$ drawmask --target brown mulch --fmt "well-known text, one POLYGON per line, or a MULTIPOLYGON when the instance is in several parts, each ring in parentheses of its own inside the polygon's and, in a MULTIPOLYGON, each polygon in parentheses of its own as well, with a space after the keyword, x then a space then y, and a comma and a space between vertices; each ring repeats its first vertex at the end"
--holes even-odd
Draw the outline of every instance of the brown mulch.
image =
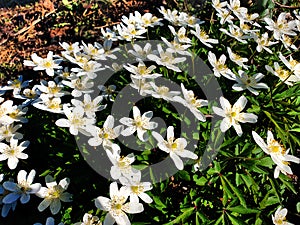
POLYGON ((62 0, 10 0, 5 6, 0 2, 0 79, 4 79, 12 76, 16 76, 25 69, 22 64, 24 59, 30 59, 31 53, 36 53, 44 58, 49 51, 58 52, 60 49, 59 42, 73 42, 82 40, 89 42, 99 41, 99 36, 100 28, 111 26, 119 22, 122 15, 129 15, 130 12, 138 11, 142 13, 148 12, 157 13, 157 8, 164 3, 162 0, 127 0, 102 0, 104 1, 96 0, 77 0, 78 4, 69 9, 62 3, 62 0))

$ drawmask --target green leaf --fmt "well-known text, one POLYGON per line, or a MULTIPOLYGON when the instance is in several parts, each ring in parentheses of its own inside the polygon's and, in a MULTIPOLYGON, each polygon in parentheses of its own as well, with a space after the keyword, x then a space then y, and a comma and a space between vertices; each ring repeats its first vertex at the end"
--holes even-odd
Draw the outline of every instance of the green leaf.
POLYGON ((300 203, 299 201, 296 205, 296 209, 299 214, 300 212, 300 203))
POLYGON ((246 208, 247 206, 246 207, 246 202, 242 194, 239 189, 234 186, 227 178, 226 176, 222 176, 223 178, 227 183, 233 191, 238 198, 240 202, 240 204, 246 208))
POLYGON ((164 224, 165 225, 181 224, 183 223, 192 215, 195 208, 193 207, 185 209, 185 211, 174 220, 168 223, 164 224))
POLYGON ((300 132, 300 128, 294 128, 288 131, 296 132, 300 132))
POLYGON ((184 170, 182 170, 177 173, 180 179, 187 181, 190 181, 191 180, 190 176, 188 172, 184 170))
POLYGON ((236 212, 240 214, 247 214, 260 213, 260 210, 256 209, 244 208, 246 207, 240 206, 236 206, 234 207, 230 207, 226 209, 233 212, 236 212))
POLYGON ((226 215, 227 215, 229 219, 232 223, 234 225, 246 225, 246 223, 245 223, 241 220, 234 216, 227 213, 226 215))
POLYGON ((193 178, 194 182, 195 180, 196 185, 202 186, 206 186, 205 185, 207 182, 208 181, 207 178, 206 178, 203 176, 202 175, 199 179, 197 175, 194 175, 193 178))
POLYGON ((273 159, 272 161, 271 157, 266 157, 262 159, 257 162, 256 165, 258 165, 270 168, 271 170, 274 164, 273 159))

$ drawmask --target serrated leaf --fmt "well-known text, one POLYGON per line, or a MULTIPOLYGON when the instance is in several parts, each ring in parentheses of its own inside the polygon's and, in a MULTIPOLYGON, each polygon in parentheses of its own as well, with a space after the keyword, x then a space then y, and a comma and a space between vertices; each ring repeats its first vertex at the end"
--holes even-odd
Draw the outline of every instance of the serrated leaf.
POLYGON ((258 213, 261 211, 257 209, 254 209, 246 208, 242 206, 236 206, 234 207, 230 207, 226 209, 233 212, 236 212, 242 214, 249 214, 258 213))
POLYGON ((195 208, 193 207, 189 208, 187 208, 184 212, 175 219, 172 221, 168 223, 164 224, 165 225, 171 225, 180 224, 186 221, 187 221, 187 220, 193 213, 195 208))
POLYGON ((247 206, 246 207, 246 202, 242 194, 239 189, 234 186, 227 178, 226 176, 222 176, 226 182, 230 187, 235 194, 238 198, 240 202, 240 204, 246 208, 247 206))

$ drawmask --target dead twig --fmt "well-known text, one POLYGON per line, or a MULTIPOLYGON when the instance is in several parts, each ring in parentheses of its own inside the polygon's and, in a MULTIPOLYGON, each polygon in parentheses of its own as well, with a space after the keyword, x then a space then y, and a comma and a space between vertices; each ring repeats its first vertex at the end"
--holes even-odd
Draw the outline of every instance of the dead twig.
POLYGON ((276 1, 272 0, 273 3, 283 8, 292 9, 299 9, 300 7, 300 6, 292 6, 284 5, 276 1))
MULTIPOLYGON (((13 36, 17 36, 31 29, 38 23, 42 20, 41 18, 39 18, 31 23, 29 27, 25 27, 13 35, 13 36)), ((51 15, 52 14, 57 10, 55 9, 45 15, 43 18, 43 19, 51 15)))

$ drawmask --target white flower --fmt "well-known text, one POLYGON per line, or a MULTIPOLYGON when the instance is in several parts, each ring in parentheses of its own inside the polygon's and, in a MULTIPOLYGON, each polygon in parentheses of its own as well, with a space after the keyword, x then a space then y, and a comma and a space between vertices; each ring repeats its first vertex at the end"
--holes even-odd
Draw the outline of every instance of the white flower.
POLYGON ((119 153, 121 151, 116 152, 112 152, 108 150, 106 150, 107 155, 112 164, 113 164, 110 170, 110 174, 112 178, 116 180, 120 178, 123 174, 124 177, 129 177, 133 176, 140 171, 134 169, 131 165, 135 160, 134 154, 132 153, 126 156, 120 156, 119 153))
MULTIPOLYGON (((46 221, 46 224, 44 225, 55 225, 55 221, 54 218, 50 217, 48 217, 46 221)), ((32 224, 35 225, 43 225, 40 223, 34 223, 36 224, 32 224)), ((62 222, 57 225, 64 225, 62 222)))
POLYGON ((294 224, 287 222, 286 219, 287 214, 288 210, 286 208, 282 208, 281 205, 276 211, 274 215, 272 215, 272 220, 274 225, 294 225, 294 224))
POLYGON ((238 72, 238 76, 235 77, 235 81, 239 82, 238 83, 233 85, 233 87, 232 88, 237 91, 241 91, 246 89, 248 90, 255 95, 259 95, 259 92, 256 90, 254 89, 268 89, 269 87, 264 83, 258 83, 264 76, 263 74, 259 73, 255 74, 252 76, 248 76, 245 71, 239 70, 238 72))
POLYGON ((227 51, 229 55, 229 57, 233 62, 242 67, 245 69, 248 69, 248 66, 243 64, 245 63, 243 62, 247 62, 248 60, 247 58, 243 58, 239 55, 235 53, 234 54, 230 47, 227 47, 227 51))
POLYGON ((102 224, 98 217, 96 216, 92 216, 91 214, 85 213, 83 217, 83 222, 78 222, 73 225, 102 225, 102 224))
POLYGON ((48 98, 48 96, 43 94, 42 94, 39 99, 35 102, 34 101, 33 106, 41 110, 50 111, 48 112, 57 113, 63 113, 61 101, 61 98, 48 98))
POLYGON ((138 59, 141 60, 146 60, 148 55, 152 54, 156 55, 157 53, 157 51, 156 50, 152 50, 151 48, 151 44, 150 43, 146 43, 144 47, 143 48, 139 45, 137 44, 133 44, 133 51, 132 49, 127 52, 135 56, 138 61, 138 59))
POLYGON ((156 85, 154 82, 150 82, 151 87, 152 85, 153 90, 145 90, 145 93, 150 94, 152 97, 157 98, 161 98, 168 101, 172 101, 175 99, 172 99, 176 96, 180 95, 180 92, 178 91, 170 91, 170 89, 166 86, 163 85, 157 86, 156 85))
POLYGON ((256 50, 259 52, 260 52, 264 49, 265 50, 271 54, 273 53, 268 47, 278 43, 278 41, 274 42, 270 41, 269 36, 268 38, 268 33, 266 32, 259 37, 258 35, 254 35, 253 37, 257 44, 256 50))
POLYGON ((286 67, 290 69, 292 73, 293 73, 298 77, 300 78, 300 63, 296 60, 292 58, 292 56, 289 57, 289 61, 283 56, 281 52, 279 53, 279 57, 283 63, 284 63, 286 67))
POLYGON ((227 78, 227 79, 234 80, 234 76, 235 76, 231 70, 229 69, 225 63, 226 63, 226 57, 223 53, 217 61, 217 59, 215 54, 209 51, 208 54, 208 59, 210 63, 213 67, 213 71, 215 76, 218 77, 222 76, 221 75, 227 78))
POLYGON ((2 199, 3 204, 10 204, 16 201, 20 198, 21 203, 24 204, 30 201, 30 194, 35 194, 39 191, 41 187, 41 183, 36 183, 32 184, 34 178, 36 173, 35 170, 31 170, 27 177, 27 172, 23 170, 22 170, 18 172, 17 181, 19 183, 10 182, 12 181, 7 181, 3 183, 3 187, 7 190, 11 192, 2 199))
POLYGON ((28 87, 29 83, 30 82, 33 80, 28 80, 23 82, 23 76, 21 75, 19 75, 17 79, 13 80, 10 80, 6 83, 9 85, 0 88, 1 91, 13 90, 13 95, 15 95, 19 94, 21 89, 27 87, 28 87))
POLYGON ((181 170, 185 167, 184 166, 183 162, 180 157, 184 158, 188 158, 196 160, 198 157, 196 154, 184 148, 187 146, 187 142, 185 138, 179 138, 175 139, 174 134, 174 127, 170 125, 167 129, 167 140, 164 140, 162 136, 156 132, 153 133, 153 135, 158 142, 158 148, 165 152, 169 154, 174 163, 177 168, 177 169, 181 170))
POLYGON ((229 36, 234 38, 240 42, 244 44, 245 44, 248 42, 244 39, 248 39, 250 37, 246 35, 244 35, 243 30, 239 27, 233 24, 229 24, 231 25, 228 25, 229 29, 229 33, 226 29, 220 28, 220 32, 221 31, 228 35, 229 36))
POLYGON ((274 171, 274 178, 278 178, 281 171, 284 175, 290 174, 294 174, 293 173, 289 165, 290 163, 288 162, 293 162, 298 164, 300 163, 300 159, 294 156, 290 155, 288 155, 288 151, 290 150, 287 150, 283 156, 282 158, 278 158, 278 161, 275 162, 277 165, 274 171))
POLYGON ((148 140, 149 136, 147 132, 149 130, 153 130, 159 125, 155 122, 150 122, 151 119, 153 115, 153 112, 151 111, 146 112, 141 116, 140 110, 135 106, 133 106, 133 120, 132 118, 124 117, 119 120, 120 122, 121 123, 127 126, 129 126, 120 133, 124 136, 128 136, 132 135, 135 131, 137 131, 137 135, 140 140, 144 142, 148 140))
POLYGON ((36 195, 41 198, 45 199, 39 204, 38 209, 41 212, 45 210, 46 208, 50 206, 50 210, 53 215, 57 214, 60 211, 61 207, 61 201, 64 202, 71 202, 72 195, 70 193, 66 192, 65 192, 68 187, 70 182, 69 178, 65 178, 60 181, 59 184, 54 180, 52 176, 48 175, 45 178, 46 186, 48 187, 41 187, 39 192, 36 195))
POLYGON ((83 94, 88 93, 92 93, 94 90, 91 88, 94 86, 94 82, 89 78, 87 76, 79 77, 79 78, 76 76, 71 76, 68 78, 72 81, 63 80, 62 83, 67 86, 73 88, 73 90, 70 94, 74 97, 79 97, 83 94))
POLYGON ((183 27, 182 27, 176 32, 174 27, 169 25, 170 26, 168 26, 171 32, 174 36, 178 38, 179 42, 184 43, 191 44, 191 40, 186 36, 186 29, 183 27))
POLYGON ((208 47, 211 48, 214 47, 208 43, 217 44, 218 44, 218 40, 216 39, 209 38, 209 37, 206 32, 202 29, 200 27, 198 23, 195 27, 196 30, 191 30, 191 33, 197 37, 201 42, 202 43, 208 47))
POLYGON ((130 197, 130 202, 139 202, 139 198, 141 198, 144 202, 149 204, 153 201, 150 196, 146 193, 144 192, 151 190, 152 188, 152 186, 150 182, 141 182, 141 173, 140 171, 130 178, 120 177, 119 179, 121 183, 123 186, 121 187, 121 191, 128 194, 130 197))
POLYGON ((276 22, 271 19, 272 18, 264 17, 264 21, 269 25, 265 27, 267 28, 267 29, 274 32, 273 35, 276 40, 280 40, 281 35, 283 34, 290 35, 292 36, 297 35, 293 30, 295 29, 296 25, 294 20, 287 22, 286 18, 287 14, 286 12, 282 12, 278 17, 276 22))
POLYGON ((13 138, 11 138, 10 141, 10 145, 8 145, 4 143, 0 143, 0 161, 7 160, 8 166, 11 170, 15 169, 16 168, 19 161, 19 159, 27 159, 28 157, 28 155, 22 152, 28 147, 28 146, 30 142, 28 141, 24 141, 18 145, 18 140, 13 138))
POLYGON ((163 37, 160 38, 164 41, 163 42, 169 47, 165 50, 172 53, 179 53, 177 54, 192 56, 192 54, 186 50, 192 45, 186 44, 184 44, 180 43, 177 37, 174 37, 174 40, 171 42, 170 42, 166 39, 163 37))
POLYGON ((64 53, 67 54, 73 54, 73 52, 79 52, 82 48, 82 46, 79 46, 79 42, 77 42, 69 44, 65 42, 61 43, 58 44, 65 50, 64 53))
POLYGON ((227 5, 228 4, 227 1, 213 0, 212 1, 212 6, 218 11, 219 11, 225 8, 227 5))
POLYGON ((133 202, 128 202, 126 203, 127 198, 128 200, 128 195, 126 195, 120 190, 119 192, 118 187, 118 186, 116 182, 114 182, 110 184, 110 199, 105 197, 99 196, 95 201, 95 206, 101 210, 108 211, 108 213, 105 218, 103 225, 111 225, 115 223, 115 222, 119 225, 129 225, 131 224, 126 213, 133 214, 142 212, 144 209, 142 204, 141 203, 133 202))
POLYGON ((152 71, 157 67, 153 65, 152 65, 148 67, 143 63, 145 62, 140 61, 137 67, 130 64, 127 65, 129 66, 124 65, 123 67, 127 70, 132 73, 131 77, 135 79, 142 79, 146 78, 150 79, 154 79, 163 75, 156 73, 152 73, 152 71))
POLYGON ((97 72, 104 70, 104 69, 106 69, 101 66, 103 65, 95 61, 89 61, 85 63, 78 63, 78 65, 82 68, 72 68, 71 71, 77 73, 78 78, 79 77, 82 76, 86 76, 90 79, 95 79, 97 76, 97 72))
POLYGON ((66 114, 67 119, 60 119, 55 122, 56 125, 60 127, 69 127, 69 130, 72 135, 78 135, 78 131, 85 135, 90 136, 90 134, 86 129, 87 126, 92 125, 96 122, 94 118, 90 118, 84 117, 84 112, 85 112, 83 108, 79 106, 72 109, 72 110, 66 106, 68 105, 63 105, 63 109, 65 116, 66 114))
POLYGON ((108 99, 113 102, 114 101, 113 96, 112 94, 116 92, 116 86, 114 85, 102 86, 104 85, 98 85, 97 87, 99 88, 101 96, 107 99, 108 99))
POLYGON ((205 116, 199 111, 200 106, 201 107, 209 105, 207 100, 197 99, 195 96, 193 91, 191 90, 187 90, 181 82, 181 87, 182 93, 184 98, 177 96, 174 97, 173 100, 178 102, 182 104, 190 110, 199 121, 206 121, 206 120, 205 116))
POLYGON ((63 52, 62 53, 63 56, 68 60, 73 63, 77 65, 82 64, 84 64, 88 62, 91 58, 90 56, 86 54, 79 51, 75 51, 74 49, 72 56, 63 52))
POLYGON ((151 88, 150 82, 146 81, 146 79, 136 79, 132 77, 131 76, 132 82, 131 84, 130 82, 130 86, 135 89, 137 89, 140 95, 144 96, 146 95, 146 91, 151 90, 152 90, 152 86, 151 88))
POLYGON ((167 68, 177 72, 181 72, 181 71, 178 67, 173 64, 176 64, 184 61, 187 59, 184 57, 179 57, 175 58, 171 52, 163 50, 161 45, 159 43, 157 46, 158 51, 160 56, 158 57, 157 55, 149 54, 147 58, 155 62, 159 65, 161 65, 167 67, 167 68))
POLYGON ((283 44, 286 49, 289 50, 290 48, 294 50, 295 50, 299 49, 293 44, 294 42, 294 40, 287 35, 283 34, 282 34, 280 38, 280 40, 283 44))
POLYGON ((272 159, 277 166, 275 169, 274 174, 274 178, 278 178, 280 171, 284 174, 293 174, 290 167, 288 165, 290 164, 287 162, 291 161, 299 164, 300 163, 300 159, 294 156, 290 155, 288 155, 289 149, 286 150, 283 146, 279 144, 277 140, 275 140, 273 135, 271 131, 269 130, 268 129, 267 138, 267 143, 265 143, 263 139, 254 131, 252 131, 252 135, 255 141, 259 146, 266 154, 270 155, 272 159))
POLYGON ((145 38, 142 36, 141 35, 147 32, 147 30, 145 28, 141 27, 137 28, 135 25, 131 24, 127 24, 127 26, 121 23, 116 26, 116 28, 119 34, 119 38, 122 40, 131 41, 137 38, 145 38))
POLYGON ((48 76, 54 76, 54 69, 63 69, 61 68, 63 67, 58 65, 62 62, 62 59, 61 58, 53 59, 53 52, 51 51, 49 51, 46 58, 42 58, 36 55, 35 53, 31 55, 32 61, 24 60, 24 65, 27 66, 31 66, 35 67, 32 69, 36 71, 43 70, 45 70, 48 76))
POLYGON ((158 10, 162 15, 163 13, 164 19, 166 19, 167 20, 174 25, 177 26, 180 24, 178 12, 175 8, 172 12, 170 9, 168 9, 166 10, 162 5, 158 10))
POLYGON ((17 132, 16 131, 23 126, 21 124, 17 124, 15 127, 14 124, 9 124, 11 125, 1 125, 0 128, 0 141, 4 140, 5 138, 6 142, 9 142, 11 138, 17 139, 19 140, 23 138, 23 135, 21 133, 17 132))
MULTIPOLYGON (((13 105, 13 101, 11 100, 7 100, 1 104, 0 107, 0 124, 4 124, 6 125, 11 124, 15 121, 8 115, 10 114, 14 111, 15 107, 13 105)), ((5 99, 1 98, 0 102, 1 102, 5 99)))
POLYGON ((231 24, 234 22, 232 20, 235 18, 231 15, 231 11, 227 10, 229 9, 223 8, 225 9, 221 8, 220 10, 217 10, 217 14, 216 14, 220 19, 220 24, 222 25, 226 23, 224 22, 227 22, 231 24))
POLYGON ((91 132, 92 136, 93 137, 88 140, 88 144, 92 146, 98 146, 102 144, 105 149, 110 148, 114 151, 112 152, 116 152, 120 151, 120 147, 112 142, 115 139, 120 135, 122 130, 123 130, 123 125, 121 125, 114 127, 114 117, 110 115, 106 118, 102 128, 96 127, 94 126, 87 129, 91 132))
POLYGON ((221 123, 220 127, 222 132, 226 132, 232 125, 240 137, 243 134, 241 126, 238 122, 245 123, 256 123, 257 121, 257 116, 251 113, 243 113, 241 112, 244 108, 247 102, 247 100, 245 96, 241 96, 233 106, 232 106, 228 100, 223 97, 220 97, 220 103, 222 107, 222 109, 218 107, 213 106, 212 108, 214 112, 214 113, 224 118, 221 123))
POLYGON ((50 98, 57 97, 61 97, 68 93, 68 92, 62 90, 64 86, 61 82, 58 81, 58 79, 53 80, 55 81, 49 81, 41 80, 41 85, 35 85, 35 87, 39 89, 39 90, 45 94, 50 98))
POLYGON ((103 97, 102 96, 98 96, 92 100, 91 97, 91 95, 85 93, 83 101, 81 101, 77 99, 72 99, 71 102, 75 107, 81 107, 83 108, 85 113, 89 118, 93 118, 96 116, 96 112, 103 110, 106 106, 107 105, 100 105, 100 104, 103 99, 103 97))
POLYGON ((274 69, 268 65, 265 65, 266 70, 270 72, 274 75, 278 77, 282 81, 286 84, 291 86, 296 82, 300 81, 300 77, 298 77, 291 72, 287 70, 281 68, 283 67, 279 66, 278 62, 274 62, 274 69))
POLYGON ((227 7, 237 16, 241 14, 241 13, 245 13, 247 12, 247 8, 243 7, 240 6, 240 0, 230 0, 229 3, 228 5, 227 3, 227 7))
POLYGON ((108 40, 117 41, 116 33, 110 29, 108 28, 105 29, 105 31, 102 27, 101 30, 102 37, 104 40, 108 40))

